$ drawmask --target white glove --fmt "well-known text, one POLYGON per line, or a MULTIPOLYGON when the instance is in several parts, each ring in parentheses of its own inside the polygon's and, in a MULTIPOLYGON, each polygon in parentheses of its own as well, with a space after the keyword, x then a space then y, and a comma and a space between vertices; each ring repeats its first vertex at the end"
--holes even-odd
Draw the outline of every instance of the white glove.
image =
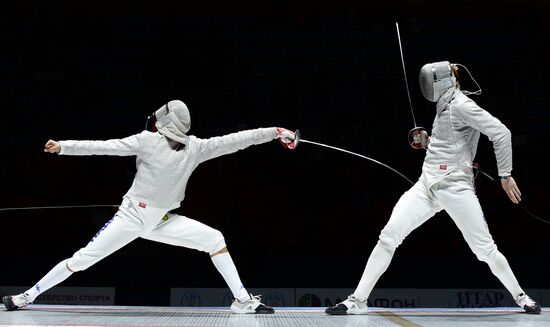
POLYGON ((287 129, 278 127, 277 130, 277 137, 282 145, 286 148, 287 148, 292 150, 296 148, 296 142, 295 133, 287 129))
POLYGON ((430 137, 427 132, 423 127, 418 127, 414 128, 410 131, 408 136, 411 147, 415 149, 427 149, 428 146, 430 141, 430 137))

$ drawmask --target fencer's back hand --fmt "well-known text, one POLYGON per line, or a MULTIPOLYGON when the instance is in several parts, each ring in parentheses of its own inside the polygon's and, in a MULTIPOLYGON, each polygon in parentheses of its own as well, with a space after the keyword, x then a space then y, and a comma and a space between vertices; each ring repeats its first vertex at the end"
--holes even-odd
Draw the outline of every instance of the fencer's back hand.
POLYGON ((282 145, 286 148, 291 149, 291 150, 295 149, 297 145, 296 143, 296 139, 295 132, 293 132, 287 129, 278 127, 277 130, 277 137, 282 145))
POLYGON ((59 153, 61 149, 61 147, 60 143, 53 140, 48 140, 46 144, 45 145, 44 152, 55 153, 59 153))
POLYGON ((510 199, 513 203, 518 204, 521 200, 521 192, 518 187, 513 177, 511 175, 509 178, 505 179, 501 179, 501 183, 502 187, 510 199))

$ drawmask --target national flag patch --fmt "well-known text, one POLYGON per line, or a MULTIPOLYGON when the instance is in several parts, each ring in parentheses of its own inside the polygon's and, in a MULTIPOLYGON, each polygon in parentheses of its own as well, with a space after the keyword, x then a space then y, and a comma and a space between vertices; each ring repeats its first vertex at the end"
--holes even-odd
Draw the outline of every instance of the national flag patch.
POLYGON ((439 168, 441 170, 447 170, 447 165, 440 165, 439 168))
POLYGON ((141 202, 139 202, 138 206, 142 208, 146 208, 147 205, 145 203, 141 202))

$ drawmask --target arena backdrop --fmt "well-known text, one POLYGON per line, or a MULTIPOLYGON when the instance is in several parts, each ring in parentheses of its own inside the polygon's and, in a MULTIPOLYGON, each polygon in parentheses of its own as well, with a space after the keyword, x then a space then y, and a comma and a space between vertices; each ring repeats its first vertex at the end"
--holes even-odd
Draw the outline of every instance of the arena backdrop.
MULTIPOLYGON (((411 149, 406 140, 412 125, 394 22, 399 22, 412 100, 418 125, 431 128, 436 108, 422 97, 417 83, 420 66, 428 62, 447 60, 466 64, 483 88, 483 94, 472 98, 509 127, 513 134, 514 176, 523 193, 525 207, 549 220, 547 167, 550 111, 548 105, 549 6, 546 1, 456 1, 444 7, 437 0, 341 3, 325 6, 313 3, 211 4, 200 5, 122 2, 70 2, 54 5, 28 2, 4 5, 1 15, 0 91, 2 138, 0 207, 102 204, 119 204, 135 173, 134 157, 64 157, 43 154, 46 140, 121 138, 142 131, 148 115, 171 99, 181 99, 188 105, 192 118, 191 134, 204 138, 250 128, 276 126, 300 130, 304 138, 342 147, 388 163, 415 181, 420 174, 424 152, 411 149)), ((368 257, 399 196, 410 187, 405 180, 390 171, 355 157, 305 144, 290 152, 275 141, 203 163, 195 172, 188 185, 186 198, 178 212, 222 230, 245 285, 251 288, 354 288, 368 257)), ((72 276, 62 286, 117 287, 117 304, 169 305, 170 288, 226 287, 205 253, 137 240, 86 271, 72 276)), ((112 208, 0 212, 2 247, 1 285, 32 285, 55 264, 83 247, 116 210, 112 208)), ((449 216, 441 212, 409 236, 397 251, 391 266, 377 286, 386 288, 503 288, 484 263, 477 261, 449 216)), ((550 226, 530 217, 510 203, 500 186, 481 176, 475 184, 485 215, 498 247, 508 259, 524 288, 550 288, 547 255, 550 226)), ((476 161, 495 176, 496 165, 491 143, 482 136, 476 161)), ((461 86, 471 89, 475 86, 466 78, 461 86)))

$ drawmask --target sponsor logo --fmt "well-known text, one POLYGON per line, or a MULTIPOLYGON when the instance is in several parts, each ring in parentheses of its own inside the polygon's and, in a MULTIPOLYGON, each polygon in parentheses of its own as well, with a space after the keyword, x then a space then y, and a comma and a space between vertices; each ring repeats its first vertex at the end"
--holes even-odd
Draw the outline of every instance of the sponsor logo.
POLYGON ((95 294, 85 294, 63 293, 54 293, 52 294, 42 294, 37 298, 35 302, 39 303, 50 304, 83 304, 87 303, 92 304, 113 304, 113 301, 109 295, 95 294))
POLYGON ((449 307, 466 308, 500 307, 507 307, 515 305, 505 293, 497 291, 467 291, 456 293, 449 301, 449 307))
POLYGON ((186 307, 194 307, 201 306, 201 299, 198 293, 193 291, 188 291, 183 293, 180 300, 180 305, 186 307))
POLYGON ((138 206, 142 208, 146 208, 147 205, 145 204, 147 203, 139 202, 138 206))
POLYGON ((408 299, 402 298, 404 299, 390 298, 377 298, 372 301, 368 299, 367 304, 370 307, 375 307, 396 308, 416 308, 416 301, 413 299, 408 299))
MULTIPOLYGON (((54 288, 45 293, 40 294, 35 300, 34 303, 41 304, 63 304, 67 305, 71 304, 94 305, 113 305, 115 297, 115 289, 111 288, 71 287, 54 287, 54 288)), ((43 290, 43 285, 38 285, 42 292, 43 290)))

